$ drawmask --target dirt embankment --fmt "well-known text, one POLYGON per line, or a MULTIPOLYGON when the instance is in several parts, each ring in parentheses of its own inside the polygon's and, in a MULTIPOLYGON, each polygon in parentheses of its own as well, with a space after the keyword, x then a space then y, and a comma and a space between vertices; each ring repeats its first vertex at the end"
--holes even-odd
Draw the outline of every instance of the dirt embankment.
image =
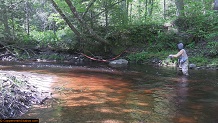
POLYGON ((0 99, 1 97, 0 104, 0 119, 4 119, 13 118, 17 117, 25 113, 30 109, 33 104, 37 104, 39 105, 44 103, 47 99, 51 97, 51 93, 47 91, 40 90, 35 84, 33 84, 26 79, 30 77, 25 76, 21 73, 14 72, 10 71, 8 72, 4 71, 0 71, 0 99))

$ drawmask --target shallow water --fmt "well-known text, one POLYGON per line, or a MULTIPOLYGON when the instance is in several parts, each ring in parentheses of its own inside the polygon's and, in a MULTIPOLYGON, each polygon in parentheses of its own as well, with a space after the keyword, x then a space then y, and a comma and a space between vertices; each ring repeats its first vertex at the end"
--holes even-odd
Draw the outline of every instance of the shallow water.
POLYGON ((143 123, 217 123, 218 121, 217 115, 218 109, 218 75, 216 70, 190 70, 189 72, 190 76, 186 77, 179 74, 175 68, 170 68, 158 67, 147 65, 129 65, 128 67, 120 69, 111 68, 104 64, 94 64, 78 65, 67 63, 16 63, 3 63, 2 61, 0 68, 6 72, 13 73, 13 75, 22 74, 29 77, 30 81, 39 86, 39 89, 52 91, 54 99, 48 100, 46 104, 39 106, 35 106, 27 113, 17 118, 35 118, 39 119, 41 123, 57 122, 62 123, 143 123))

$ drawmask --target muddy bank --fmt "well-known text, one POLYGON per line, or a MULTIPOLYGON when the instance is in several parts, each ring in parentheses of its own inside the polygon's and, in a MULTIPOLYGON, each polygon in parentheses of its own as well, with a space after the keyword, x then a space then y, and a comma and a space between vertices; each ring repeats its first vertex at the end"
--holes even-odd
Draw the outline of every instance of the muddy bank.
MULTIPOLYGON (((10 71, 0 71, 0 99, 1 97, 0 104, 0 119, 2 119, 15 118, 24 114, 29 110, 30 110, 33 105, 42 105, 47 99, 51 98, 51 94, 52 94, 48 89, 40 87, 39 85, 33 83, 37 83, 37 81, 34 74, 18 72, 10 71)), ((42 80, 38 80, 38 82, 40 81, 42 80)))

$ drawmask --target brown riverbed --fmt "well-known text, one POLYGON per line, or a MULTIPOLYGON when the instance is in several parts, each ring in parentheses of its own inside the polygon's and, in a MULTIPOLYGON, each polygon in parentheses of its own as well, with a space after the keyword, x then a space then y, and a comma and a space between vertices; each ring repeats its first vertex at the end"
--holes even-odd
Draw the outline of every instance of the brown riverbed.
POLYGON ((176 70, 173 68, 164 68, 145 65, 131 65, 123 69, 117 69, 111 68, 106 65, 84 65, 78 66, 67 64, 69 65, 63 65, 39 63, 23 64, 24 63, 1 65, 1 69, 7 72, 13 70, 15 75, 24 74, 30 78, 34 84, 52 92, 54 97, 48 100, 47 100, 45 104, 32 106, 32 109, 25 114, 17 118, 36 118, 40 120, 40 123, 56 122, 65 123, 144 123, 200 123, 208 122, 213 123, 218 122, 216 115, 218 108, 218 94, 216 91, 218 88, 216 71, 197 70, 190 70, 190 77, 185 77, 177 74, 176 70))

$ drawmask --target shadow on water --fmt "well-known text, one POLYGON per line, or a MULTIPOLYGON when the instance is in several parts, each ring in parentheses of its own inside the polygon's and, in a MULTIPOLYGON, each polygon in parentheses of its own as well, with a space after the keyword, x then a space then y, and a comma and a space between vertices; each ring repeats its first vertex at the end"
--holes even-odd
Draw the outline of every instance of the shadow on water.
MULTIPOLYGON (((11 70, 20 72, 24 71, 30 73, 37 73, 40 75, 52 76, 50 87, 53 92, 53 99, 48 100, 46 104, 39 106, 35 106, 26 114, 18 118, 39 118, 42 123, 54 122, 67 123, 131 123, 206 123, 204 122, 213 123, 218 122, 216 114, 218 110, 218 94, 217 71, 197 70, 190 70, 190 76, 186 77, 178 74, 175 68, 167 68, 144 65, 130 65, 126 68, 120 69, 111 68, 104 64, 88 65, 83 65, 77 66, 69 64, 36 63, 35 63, 15 63, 1 66, 1 69, 7 71, 11 70)), ((40 83, 39 77, 38 82, 40 83)))

